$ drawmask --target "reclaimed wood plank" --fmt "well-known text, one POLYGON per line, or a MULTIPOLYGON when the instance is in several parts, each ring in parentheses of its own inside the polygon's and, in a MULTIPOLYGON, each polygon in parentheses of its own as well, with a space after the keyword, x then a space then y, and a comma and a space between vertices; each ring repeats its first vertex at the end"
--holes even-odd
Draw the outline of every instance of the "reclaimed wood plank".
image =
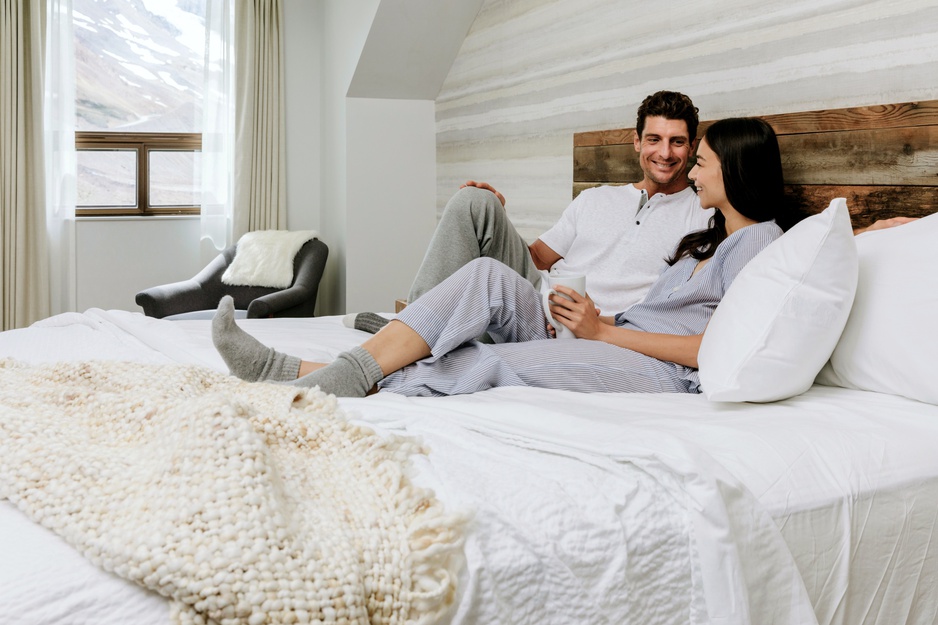
POLYGON ((793 184, 894 185, 908 185, 921 186, 938 185, 938 126, 881 130, 858 130, 779 136, 785 182, 793 184))
POLYGON ((938 100, 891 104, 779 114, 762 116, 779 135, 807 133, 834 132, 848 130, 882 129, 927 126, 938 124, 938 100))
POLYGON ((635 131, 633 127, 632 128, 616 129, 604 131, 591 131, 574 133, 574 147, 599 146, 610 145, 633 144, 635 131))
POLYGON ((639 165, 638 158, 633 145, 630 143, 626 145, 613 145, 589 147, 574 147, 574 167, 573 180, 588 182, 635 182, 641 179, 643 174, 639 165))
POLYGON ((829 185, 787 185, 786 190, 806 212, 811 214, 819 212, 828 206, 831 200, 840 197, 845 197, 855 227, 864 227, 879 219, 884 219, 901 216, 922 217, 938 212, 938 186, 927 187, 923 186, 912 187, 897 185, 893 186, 829 185))

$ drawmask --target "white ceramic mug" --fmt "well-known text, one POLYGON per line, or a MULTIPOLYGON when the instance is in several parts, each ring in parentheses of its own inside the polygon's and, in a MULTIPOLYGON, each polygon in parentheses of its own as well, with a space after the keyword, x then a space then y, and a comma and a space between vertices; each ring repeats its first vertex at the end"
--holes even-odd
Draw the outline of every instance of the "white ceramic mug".
POLYGON ((585 295, 585 275, 556 275, 552 274, 547 277, 548 289, 543 295, 543 302, 545 314, 548 320, 555 329, 556 333, 556 338, 576 338, 572 331, 551 316, 549 296, 553 294, 570 299, 569 297, 553 289, 558 285, 561 285, 572 289, 581 295, 585 295))

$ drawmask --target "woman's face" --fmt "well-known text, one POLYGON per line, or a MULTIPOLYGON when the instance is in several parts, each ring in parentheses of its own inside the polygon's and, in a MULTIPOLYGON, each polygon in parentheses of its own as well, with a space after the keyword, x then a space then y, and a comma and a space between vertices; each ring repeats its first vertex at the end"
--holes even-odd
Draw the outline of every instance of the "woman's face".
POLYGON ((697 163, 688 174, 696 189, 702 208, 715 208, 719 209, 729 206, 729 202, 726 196, 720 160, 710 147, 705 138, 700 141, 697 151, 697 163))

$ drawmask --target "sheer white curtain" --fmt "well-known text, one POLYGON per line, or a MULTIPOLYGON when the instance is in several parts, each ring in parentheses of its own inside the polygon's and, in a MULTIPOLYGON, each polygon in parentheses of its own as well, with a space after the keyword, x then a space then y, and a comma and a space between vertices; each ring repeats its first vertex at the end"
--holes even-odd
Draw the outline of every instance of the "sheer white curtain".
POLYGON ((201 238, 210 240, 216 250, 224 249, 232 240, 232 215, 233 209, 235 94, 234 61, 234 0, 208 0, 206 7, 206 47, 202 129, 202 171, 201 238))
POLYGON ((75 75, 72 0, 47 0, 47 9, 43 110, 44 126, 43 134, 45 159, 46 226, 49 257, 49 279, 52 314, 75 310, 76 303, 75 240, 76 164, 75 139, 75 75))
POLYGON ((203 170, 202 238, 209 238, 217 249, 222 249, 248 231, 286 228, 285 173, 285 133, 283 97, 282 9, 280 0, 208 0, 206 82, 203 119, 203 170))

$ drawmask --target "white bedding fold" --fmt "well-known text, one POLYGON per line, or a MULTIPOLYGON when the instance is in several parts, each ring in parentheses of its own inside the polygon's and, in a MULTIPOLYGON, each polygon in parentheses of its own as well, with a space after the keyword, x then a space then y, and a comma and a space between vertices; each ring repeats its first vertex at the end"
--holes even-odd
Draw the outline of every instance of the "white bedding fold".
MULTIPOLYGON (((448 422, 522 449, 571 458, 606 472, 624 474, 630 465, 652 477, 690 513, 700 575, 710 623, 731 624, 760 623, 816 623, 814 615, 796 565, 774 520, 738 479, 695 444, 649 425, 632 425, 605 419, 585 419, 581 416, 546 407, 553 403, 551 395, 576 401, 579 395, 547 390, 534 412, 522 392, 517 400, 505 398, 521 389, 503 389, 487 395, 484 408, 473 398, 452 397, 444 399, 448 415, 456 413, 448 422)), ((378 402, 411 404, 418 401, 389 394, 366 400, 369 413, 378 402)), ((421 423, 417 427, 424 433, 447 426, 421 423)), ((616 402, 628 401, 628 396, 616 395, 616 402)), ((344 405, 358 406, 345 399, 344 405)))

